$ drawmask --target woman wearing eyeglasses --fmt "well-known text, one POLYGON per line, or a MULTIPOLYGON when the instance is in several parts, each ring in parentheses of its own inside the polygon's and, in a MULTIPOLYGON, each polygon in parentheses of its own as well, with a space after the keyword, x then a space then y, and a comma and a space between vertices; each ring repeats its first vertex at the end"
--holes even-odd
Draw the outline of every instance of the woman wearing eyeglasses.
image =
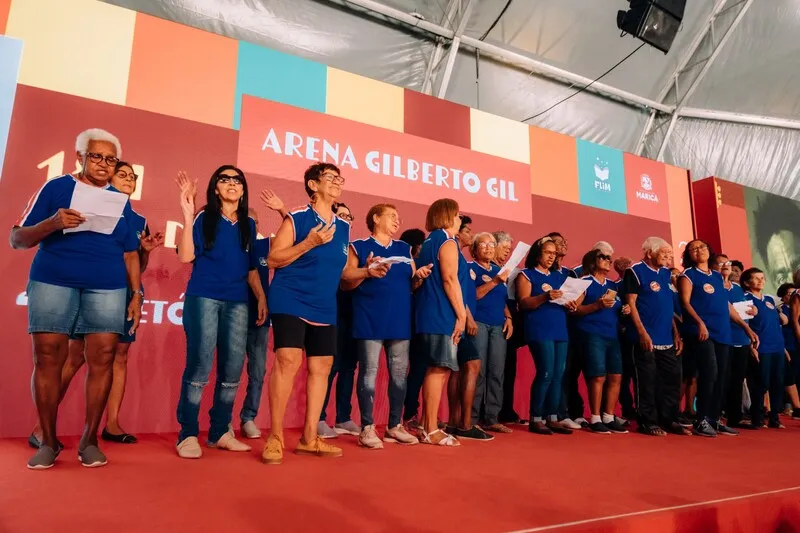
MULTIPOLYGON (((501 267, 494 263, 498 246, 495 236, 486 232, 475 235, 470 253, 475 260, 469 264, 473 273, 477 300, 474 318, 478 327, 478 332, 475 338, 476 349, 480 357, 480 370, 476 380, 474 400, 472 404, 472 420, 479 421, 482 410, 484 415, 485 429, 492 432, 511 433, 510 429, 498 421, 503 399, 503 386, 506 351, 506 344, 513 334, 512 316, 507 304, 507 282, 510 271, 500 274, 501 267)), ((505 243, 510 250, 510 240, 505 243)), ((476 433, 473 427, 470 432, 476 433)))
POLYGON ((619 395, 622 370, 621 349, 617 333, 619 314, 627 315, 631 312, 629 306, 621 303, 617 294, 616 284, 606 278, 612 267, 612 256, 597 248, 584 255, 581 269, 588 274, 580 278, 591 282, 585 293, 577 299, 576 327, 585 363, 584 374, 587 381, 591 418, 588 429, 596 433, 627 433, 627 430, 616 421, 614 414, 619 395))
MULTIPOLYGON (((723 381, 721 395, 725 407, 726 417, 726 425, 731 428, 744 429, 752 429, 751 425, 742 423, 743 416, 742 408, 743 385, 747 374, 748 362, 750 358, 750 347, 751 341, 745 330, 731 319, 731 344, 729 350, 729 362, 727 375, 720 377, 723 381)), ((716 254, 711 265, 712 269, 721 274, 728 301, 732 304, 746 301, 745 292, 739 284, 731 281, 732 269, 732 263, 725 254, 716 254)), ((757 312, 757 308, 751 305, 749 313, 752 318, 757 312)))
MULTIPOLYGON (((679 278, 678 285, 683 312, 684 357, 689 356, 696 366, 697 376, 697 407, 693 433, 698 436, 715 437, 719 434, 737 436, 737 432, 719 421, 724 377, 728 371, 730 357, 729 348, 731 342, 731 322, 734 322, 746 332, 752 344, 757 345, 758 339, 747 324, 740 318, 729 301, 722 275, 711 268, 710 263, 714 254, 707 242, 697 239, 688 243, 683 253, 682 262, 685 269, 679 278)), ((692 375, 692 367, 687 373, 687 362, 684 360, 684 374, 692 375)))
POLYGON ((131 323, 127 331, 135 331, 140 317, 142 300, 140 289, 139 240, 134 230, 130 202, 126 200, 121 217, 110 234, 81 229, 87 215, 70 208, 75 190, 88 187, 117 191, 108 184, 121 152, 119 139, 104 130, 90 129, 79 134, 76 141, 76 155, 83 169, 74 175, 66 175, 47 181, 32 198, 19 221, 11 230, 10 243, 14 249, 38 248, 31 265, 27 294, 28 298, 28 330, 32 337, 34 362, 32 388, 42 434, 36 454, 28 461, 28 469, 51 469, 61 449, 56 437, 56 423, 61 385, 61 375, 67 354, 70 334, 85 334, 85 357, 88 369, 86 381, 86 425, 78 447, 78 457, 84 467, 104 466, 108 461, 98 447, 97 432, 109 393, 115 347, 125 330, 126 315, 131 323), (126 296, 129 290, 133 296, 126 309, 126 296))
POLYGON ((210 374, 216 350, 216 381, 207 446, 230 451, 243 452, 252 449, 236 438, 230 426, 234 401, 244 365, 248 330, 248 287, 256 295, 258 312, 257 325, 266 321, 266 301, 258 271, 258 254, 254 245, 257 234, 255 221, 249 217, 248 189, 244 173, 232 165, 222 165, 211 175, 206 192, 206 206, 195 216, 196 180, 190 180, 185 172, 180 172, 176 181, 180 190, 180 202, 184 224, 177 251, 180 263, 193 264, 183 309, 183 322, 187 345, 187 358, 177 410, 177 418, 181 428, 176 449, 180 458, 199 459, 203 453, 198 440, 199 428, 198 417, 202 395, 210 374))
MULTIPOLYGON (((337 347, 329 377, 325 396, 318 426, 318 435, 324 439, 336 438, 341 435, 360 436, 362 428, 351 420, 352 408, 352 396, 358 359, 355 343, 352 334, 353 310, 352 291, 341 290, 341 286, 337 293, 337 347), (335 406, 335 425, 332 427, 327 424, 327 408, 333 384, 336 377, 335 406)), ((351 224, 354 218, 348 206, 342 202, 337 202, 333 208, 337 217, 351 224)))
POLYGON ((783 408, 784 388, 784 376, 786 352, 782 333, 779 307, 772 296, 762 294, 767 281, 762 270, 756 268, 751 268, 744 271, 741 276, 741 283, 746 291, 746 298, 758 309, 751 321, 753 331, 758 336, 759 342, 749 347, 755 362, 751 366, 749 384, 753 400, 751 408, 751 421, 753 428, 761 428, 763 423, 761 403, 765 393, 769 394, 770 409, 768 427, 776 429, 784 429, 779 417, 783 408))
POLYGON ((306 387, 306 409, 303 435, 295 450, 297 454, 331 457, 342 456, 342 450, 323 441, 318 435, 317 428, 337 344, 337 291, 348 255, 350 224, 334 214, 334 205, 341 193, 344 180, 336 166, 328 163, 316 163, 308 168, 304 175, 304 187, 311 201, 305 208, 293 211, 284 219, 273 241, 267 263, 275 272, 269 295, 276 359, 271 371, 269 392, 271 423, 271 431, 262 454, 262 461, 269 465, 282 463, 284 450, 283 422, 288 401, 292 391, 295 377, 305 352, 308 371, 306 387))

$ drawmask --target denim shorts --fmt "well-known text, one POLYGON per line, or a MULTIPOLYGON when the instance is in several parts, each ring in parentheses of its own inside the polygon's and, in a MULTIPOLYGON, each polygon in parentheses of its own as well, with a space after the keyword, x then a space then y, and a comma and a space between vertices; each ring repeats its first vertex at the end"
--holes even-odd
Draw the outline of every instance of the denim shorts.
POLYGON ((126 315, 126 303, 127 289, 100 290, 96 289, 81 289, 59 286, 30 280, 27 287, 28 303, 28 333, 58 333, 67 335, 101 333, 123 333, 126 315))
POLYGON ((450 335, 434 334, 418 334, 419 345, 420 353, 431 367, 436 367, 447 368, 453 371, 459 371, 459 367, 457 357, 457 346, 453 343, 450 335))
POLYGON ((587 378, 592 378, 605 376, 608 374, 622 374, 622 360, 620 344, 618 338, 608 338, 580 331, 581 346, 585 360, 585 366, 584 373, 587 378))
POLYGON ((460 366, 462 366, 471 361, 480 359, 480 355, 477 348, 477 340, 476 336, 471 336, 465 333, 462 336, 457 347, 457 359, 460 366))

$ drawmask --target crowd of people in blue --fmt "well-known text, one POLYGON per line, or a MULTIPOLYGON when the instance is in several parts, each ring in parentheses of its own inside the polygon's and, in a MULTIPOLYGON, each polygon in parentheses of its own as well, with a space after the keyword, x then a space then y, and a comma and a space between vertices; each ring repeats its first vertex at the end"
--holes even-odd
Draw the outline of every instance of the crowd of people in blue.
MULTIPOLYGON (((506 231, 473 233, 472 222, 451 198, 430 204, 422 229, 399 230, 404 224, 395 205, 379 203, 363 215, 370 237, 351 241, 350 230, 357 220, 341 199, 346 177, 331 163, 314 163, 302 179, 309 205, 289 211, 270 189, 259 192, 264 206, 283 215, 273 238, 259 238, 259 225, 244 172, 232 165, 221 165, 209 178, 204 201, 197 201, 197 181, 181 171, 176 178, 184 230, 177 241, 177 260, 192 265, 183 314, 187 357, 176 414, 180 429, 175 449, 181 458, 201 458, 199 409, 212 368, 217 368, 206 446, 231 451, 251 451, 246 441, 262 437, 255 422, 266 377, 269 327, 273 330, 275 359, 268 381, 270 427, 261 456, 265 464, 280 464, 285 457, 284 416, 303 357, 307 366, 305 424, 294 453, 324 457, 343 455, 331 439, 351 434, 364 449, 382 449, 385 443, 458 447, 463 440, 491 440, 521 424, 538 435, 568 435, 577 430, 621 434, 633 428, 646 435, 736 436, 741 429, 783 428, 780 415, 800 418, 798 340, 800 336, 800 272, 773 296, 765 294, 765 274, 716 252, 701 238, 690 241, 678 259, 667 241, 655 235, 644 240, 640 261, 617 256, 609 242, 597 242, 574 270, 564 266, 569 241, 557 231, 535 240, 522 265, 506 265, 514 242, 506 231), (524 420, 513 410, 518 350, 527 345, 537 370, 530 386, 530 419, 524 420), (234 403, 246 363, 247 390, 236 433, 232 422, 234 403), (375 395, 388 395, 388 424, 379 432, 374 415, 375 395), (383 352, 389 377, 387 391, 375 391, 383 352), (584 280, 586 287, 578 296, 565 289, 569 277, 584 280), (325 414, 335 377, 335 419, 330 426, 325 414), (446 389, 450 419, 439 421, 440 401, 446 389), (360 411, 360 425, 351 419, 353 386, 360 411), (585 382, 589 417, 579 385, 581 373, 585 382)), ((75 188, 89 186, 131 196, 138 180, 133 167, 122 160, 120 140, 105 130, 91 129, 78 134, 75 148, 81 171, 47 181, 35 194, 9 236, 14 249, 37 248, 27 285, 29 329, 33 342, 32 392, 39 420, 28 441, 36 451, 27 466, 33 470, 53 467, 63 447, 56 434, 57 408, 77 370, 86 364, 86 424, 76 452, 84 467, 104 466, 108 460, 97 444, 103 412, 108 411, 102 440, 130 445, 137 441, 119 422, 129 347, 135 341, 144 290, 140 281, 152 251, 165 242, 127 202, 112 232, 81 229, 94 214, 74 210, 75 188)))

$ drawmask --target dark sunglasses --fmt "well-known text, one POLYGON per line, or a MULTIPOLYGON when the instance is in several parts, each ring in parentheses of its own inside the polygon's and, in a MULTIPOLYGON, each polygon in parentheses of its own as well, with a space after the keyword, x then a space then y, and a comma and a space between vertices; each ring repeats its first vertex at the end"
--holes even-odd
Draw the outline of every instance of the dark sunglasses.
POLYGON ((240 177, 232 176, 222 175, 217 178, 217 183, 227 184, 232 183, 235 185, 242 185, 243 181, 240 177))
POLYGON ((598 254, 598 259, 610 261, 612 260, 612 257, 609 255, 602 254, 598 254))

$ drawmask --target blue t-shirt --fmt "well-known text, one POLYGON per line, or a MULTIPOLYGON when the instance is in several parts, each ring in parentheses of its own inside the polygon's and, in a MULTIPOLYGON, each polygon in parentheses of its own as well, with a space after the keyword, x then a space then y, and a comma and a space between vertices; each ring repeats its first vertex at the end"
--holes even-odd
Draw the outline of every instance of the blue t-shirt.
MULTIPOLYGON (((350 224, 338 217, 333 216, 336 227, 333 239, 326 244, 312 248, 286 267, 275 269, 268 299, 270 314, 284 314, 301 318, 314 323, 337 325, 337 302, 336 297, 342 272, 347 262, 350 232, 350 224)), ((328 223, 308 204, 306 207, 289 213, 288 217, 292 224, 294 232, 293 246, 302 242, 315 227, 322 223, 324 228, 328 223)))
MULTIPOLYGON (((618 315, 621 307, 621 303, 617 294, 613 307, 609 308, 602 308, 596 311, 576 318, 576 326, 581 332, 592 334, 611 339, 617 338, 617 331, 619 319, 618 315)), ((597 301, 609 290, 616 291, 616 284, 607 279, 601 284, 597 279, 592 276, 585 276, 580 279, 590 280, 591 284, 586 290, 584 299, 582 305, 589 305, 597 301)))
POLYGON ((465 305, 470 311, 474 320, 476 311, 477 301, 476 290, 475 285, 476 275, 471 269, 468 262, 459 248, 458 277, 465 305))
MULTIPOLYGON (((644 262, 639 262, 634 264, 626 271, 624 281, 625 293, 637 295, 635 305, 644 329, 650 337, 654 345, 661 346, 669 346, 674 344, 672 330, 674 312, 674 293, 669 290, 671 275, 669 270, 663 267, 656 270, 644 262)), ((637 329, 631 325, 625 329, 629 340, 635 342, 639 340, 639 335, 637 329)))
MULTIPOLYGON (((130 227, 140 241, 140 244, 142 238, 151 234, 147 225, 146 218, 131 208, 130 227)), ((140 280, 140 291, 144 297, 144 284, 140 280)), ((129 303, 132 296, 132 291, 128 287, 128 301, 129 303)))
MULTIPOLYGON (((412 300, 411 283, 413 275, 411 264, 398 263, 391 266, 386 276, 382 278, 366 278, 352 292, 353 317, 352 334, 354 339, 383 340, 405 340, 411 338, 411 326, 412 300)), ((411 259, 411 247, 403 241, 392 240, 388 246, 384 246, 371 236, 365 239, 355 240, 351 245, 358 259, 358 268, 366 267, 366 261, 370 254, 376 257, 388 257, 399 256, 411 259)))
POLYGON ((247 222, 250 226, 251 240, 247 250, 242 250, 238 221, 234 222, 222 215, 217 225, 213 248, 206 248, 203 230, 204 210, 195 217, 192 231, 195 250, 192 273, 186 291, 186 295, 223 301, 240 302, 249 302, 248 272, 257 268, 258 262, 253 243, 256 238, 257 232, 254 219, 248 217, 247 222))
MULTIPOLYGON (((137 219, 128 200, 124 208, 122 215, 111 234, 107 235, 91 231, 82 231, 66 233, 62 230, 53 232, 40 242, 30 270, 30 280, 60 286, 81 289, 112 290, 128 287, 124 253, 138 250, 140 243, 134 225, 137 219)), ((17 226, 30 227, 39 224, 55 214, 60 208, 69 209, 77 180, 70 175, 65 175, 46 182, 30 201, 17 226)), ((107 190, 122 194, 111 186, 106 186, 107 190)))
MULTIPOLYGON (((503 283, 494 287, 482 298, 477 300, 474 315, 475 321, 492 326, 500 326, 504 324, 505 320, 505 310, 507 297, 508 293, 507 284, 503 283)), ((491 263, 488 270, 476 262, 470 262, 469 266, 475 277, 475 292, 480 287, 487 283, 491 282, 501 270, 501 268, 491 263)))
MULTIPOLYGON (((548 300, 534 310, 523 310, 524 337, 526 342, 549 341, 568 341, 567 320, 567 309, 548 300)), ((537 269, 524 269, 519 273, 531 282, 531 296, 539 296, 551 290, 559 290, 567 276, 561 272, 555 271, 543 273, 537 269)))
MULTIPOLYGON (((731 344, 731 335, 729 305, 727 294, 722 276, 719 272, 714 271, 704 272, 693 266, 684 270, 681 276, 689 280, 692 285, 690 300, 691 305, 708 329, 710 339, 723 344, 731 344)), ((699 327, 692 317, 683 309, 683 333, 695 337, 699 336, 699 327)))
POLYGON ((671 282, 669 286, 673 296, 674 315, 679 324, 682 322, 682 307, 679 292, 671 282))
POLYGON ((746 292, 745 297, 755 305, 757 309, 757 315, 750 320, 750 327, 759 336, 759 344, 758 349, 759 353, 770 354, 783 354, 784 348, 784 340, 781 328, 780 319, 777 306, 771 296, 765 295, 760 298, 756 297, 752 293, 746 292))
POLYGON ((438 229, 430 233, 422 245, 417 263, 421 265, 432 264, 431 274, 425 280, 416 292, 415 311, 415 325, 417 333, 427 334, 452 335, 456 320, 456 314, 445 292, 439 259, 439 251, 446 242, 453 241, 457 247, 459 243, 443 229, 438 229))
MULTIPOLYGON (((743 328, 731 320, 731 344, 734 346, 749 346, 751 343, 750 339, 743 328)), ((744 301, 746 300, 744 291, 739 284, 732 282, 730 290, 726 288, 727 298, 731 304, 744 301)))
MULTIPOLYGON (((255 239, 253 246, 257 268, 263 291, 265 295, 268 295, 269 283, 269 270, 267 263, 270 247, 270 238, 255 239)), ((258 302, 252 290, 248 288, 249 318, 249 323, 250 327, 256 327, 256 323, 258 318, 258 302)))
POLYGON ((797 340, 792 327, 791 316, 791 309, 789 305, 783 304, 781 306, 782 312, 786 315, 789 320, 786 326, 782 326, 782 330, 784 339, 784 347, 791 352, 796 353, 798 350, 797 340))

